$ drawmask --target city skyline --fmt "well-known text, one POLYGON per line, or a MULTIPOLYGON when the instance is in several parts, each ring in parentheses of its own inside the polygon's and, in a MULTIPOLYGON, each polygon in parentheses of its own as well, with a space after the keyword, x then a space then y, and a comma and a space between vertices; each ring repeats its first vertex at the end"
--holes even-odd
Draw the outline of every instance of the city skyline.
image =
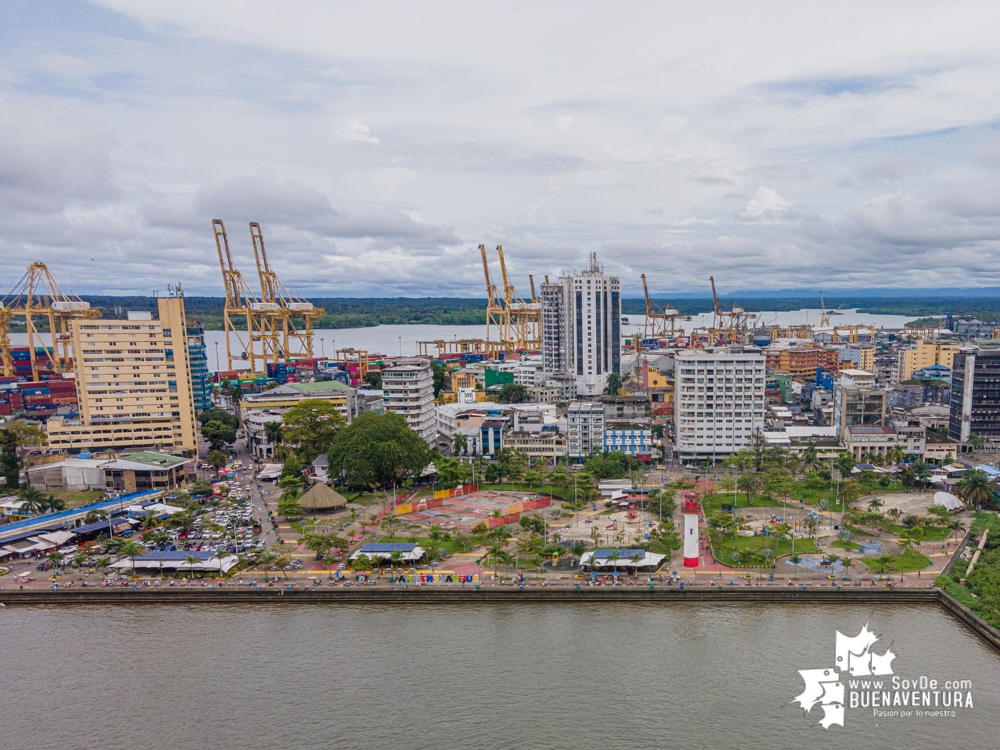
POLYGON ((301 4, 292 12, 262 3, 147 5, 123 1, 0 8, 0 119, 8 136, 0 147, 0 269, 13 283, 30 260, 44 260, 79 293, 147 293, 178 277, 192 295, 222 294, 209 221, 226 219, 239 265, 253 275, 246 221, 261 221, 275 267, 293 287, 310 296, 480 296, 483 287, 477 245, 504 245, 517 284, 579 268, 594 249, 630 297, 639 293, 638 274, 647 273, 654 294, 706 289, 711 274, 723 290, 997 287, 1000 275, 993 267, 1000 216, 995 198, 1000 154, 996 8, 972 5, 840 6, 835 10, 772 4, 771 11, 650 5, 600 6, 572 15, 569 6, 483 6, 473 15, 460 6, 357 6, 301 4))

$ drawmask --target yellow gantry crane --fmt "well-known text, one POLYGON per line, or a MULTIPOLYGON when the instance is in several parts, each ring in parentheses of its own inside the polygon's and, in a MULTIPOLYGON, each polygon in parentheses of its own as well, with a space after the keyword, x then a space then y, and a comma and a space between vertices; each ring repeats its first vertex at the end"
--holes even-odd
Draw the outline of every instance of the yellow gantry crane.
POLYGON ((748 312, 734 304, 729 311, 722 308, 716 292, 714 277, 710 277, 710 281, 714 304, 713 325, 709 332, 709 342, 711 346, 720 343, 737 343, 739 337, 744 336, 749 332, 748 321, 755 319, 757 314, 748 312))
POLYGON ((74 319, 91 319, 100 317, 101 313, 65 287, 43 262, 36 262, 31 264, 26 272, 13 288, 0 302, 0 343, 4 376, 14 376, 13 358, 10 353, 9 326, 14 319, 23 318, 28 336, 28 346, 33 381, 39 381, 39 369, 37 359, 37 348, 43 349, 53 368, 60 373, 65 373, 73 367, 73 355, 69 322, 74 319), (48 323, 48 337, 39 328, 40 319, 48 323))
POLYGON ((483 267, 487 293, 486 328, 486 341, 492 340, 492 328, 496 327, 499 341, 509 341, 509 318, 505 306, 505 299, 499 293, 497 286, 492 282, 489 271, 488 262, 485 246, 481 243, 479 246, 483 267))
POLYGON ((679 311, 667 304, 661 312, 654 304, 648 292, 646 274, 641 274, 646 307, 643 338, 670 337, 677 335, 684 335, 685 330, 676 326, 676 321, 692 321, 692 316, 681 316, 679 311))
POLYGON ((439 354, 454 353, 480 353, 492 357, 501 352, 529 349, 539 349, 541 345, 541 299, 536 295, 533 276, 528 275, 532 298, 528 301, 519 296, 508 275, 502 246, 497 245, 503 288, 502 293, 490 276, 489 265, 485 245, 479 244, 487 295, 486 324, 486 339, 475 339, 424 341, 417 342, 420 355, 428 355, 432 347, 436 347, 439 354))
POLYGON ((227 369, 232 370, 234 360, 232 346, 234 337, 238 347, 237 359, 250 362, 251 373, 266 372, 267 360, 276 361, 277 353, 274 346, 276 337, 272 324, 275 314, 280 314, 280 305, 274 302, 263 302, 233 262, 224 223, 221 219, 213 219, 212 224, 220 265, 225 292, 224 323, 227 369))
POLYGON ((538 349, 541 345, 541 307, 540 300, 535 300, 533 291, 531 302, 526 301, 519 296, 514 286, 509 280, 502 246, 498 244, 497 248, 504 288, 504 298, 508 321, 508 330, 515 349, 538 349))
POLYGON ((270 268, 260 224, 250 221, 249 226, 260 283, 262 303, 276 305, 277 309, 271 314, 269 326, 273 336, 268 351, 275 362, 283 358, 313 357, 313 322, 325 315, 325 310, 299 296, 283 283, 276 273, 270 268))

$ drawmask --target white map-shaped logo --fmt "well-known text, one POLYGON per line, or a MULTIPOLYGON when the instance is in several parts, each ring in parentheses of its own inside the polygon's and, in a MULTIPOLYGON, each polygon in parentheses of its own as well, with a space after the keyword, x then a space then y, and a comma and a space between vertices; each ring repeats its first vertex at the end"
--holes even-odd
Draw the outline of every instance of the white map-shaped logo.
POLYGON ((851 677, 893 674, 891 663, 896 656, 890 647, 882 655, 874 653, 870 650, 878 641, 877 636, 871 631, 866 623, 857 636, 850 637, 836 631, 835 668, 798 670, 805 683, 805 690, 793 699, 808 714, 817 703, 824 709, 824 716, 818 723, 826 729, 835 724, 844 726, 844 685, 840 678, 845 675, 851 677))

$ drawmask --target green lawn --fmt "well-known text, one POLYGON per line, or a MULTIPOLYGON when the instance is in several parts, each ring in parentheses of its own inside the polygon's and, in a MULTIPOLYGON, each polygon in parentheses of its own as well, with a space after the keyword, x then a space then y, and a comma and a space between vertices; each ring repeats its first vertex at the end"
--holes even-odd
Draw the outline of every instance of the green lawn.
MULTIPOLYGON (((924 569, 932 563, 927 556, 913 550, 905 550, 902 554, 890 556, 891 560, 889 567, 888 572, 911 572, 924 569)), ((876 563, 872 559, 868 563, 871 570, 877 573, 881 572, 876 563)))
MULTIPOLYGON (((921 541, 942 541, 952 534, 952 530, 946 527, 930 526, 924 526, 921 541)), ((897 535, 904 534, 908 531, 907 527, 897 524, 888 524, 885 528, 893 533, 897 535)))
POLYGON ((862 546, 856 542, 838 539, 832 542, 831 545, 832 546, 848 550, 858 551, 862 549, 862 546))
MULTIPOLYGON (((731 567, 748 567, 734 565, 731 559, 731 554, 735 551, 757 551, 761 550, 766 537, 759 536, 755 537, 737 537, 722 543, 718 549, 713 550, 716 558, 719 562, 731 567)), ((820 551, 813 539, 795 538, 794 543, 795 553, 815 553, 820 551)), ((792 539, 783 539, 775 551, 775 557, 792 554, 792 539)))
POLYGON ((54 491, 43 494, 51 494, 64 502, 67 508, 73 508, 91 504, 98 502, 104 499, 105 493, 103 490, 89 490, 81 492, 54 491))

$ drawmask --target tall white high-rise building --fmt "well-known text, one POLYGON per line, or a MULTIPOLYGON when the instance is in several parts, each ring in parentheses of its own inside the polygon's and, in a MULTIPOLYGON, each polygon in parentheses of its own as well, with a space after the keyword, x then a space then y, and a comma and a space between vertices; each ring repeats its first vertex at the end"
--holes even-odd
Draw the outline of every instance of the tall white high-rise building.
POLYGON ((764 429, 765 385, 765 356, 760 350, 749 347, 725 346, 704 350, 695 349, 678 351, 675 356, 675 401, 676 453, 684 460, 698 458, 712 458, 733 453, 747 446, 752 435, 764 429))
POLYGON ((432 445, 436 435, 433 371, 430 362, 423 360, 400 360, 395 366, 382 369, 382 384, 384 407, 386 411, 398 414, 404 417, 409 427, 432 445))
POLYGON ((604 390, 609 372, 620 372, 621 334, 621 298, 619 277, 606 277, 596 258, 596 253, 591 253, 588 269, 578 275, 561 277, 556 283, 544 284, 542 288, 542 345, 543 367, 545 373, 576 376, 578 397, 598 395, 604 390))

